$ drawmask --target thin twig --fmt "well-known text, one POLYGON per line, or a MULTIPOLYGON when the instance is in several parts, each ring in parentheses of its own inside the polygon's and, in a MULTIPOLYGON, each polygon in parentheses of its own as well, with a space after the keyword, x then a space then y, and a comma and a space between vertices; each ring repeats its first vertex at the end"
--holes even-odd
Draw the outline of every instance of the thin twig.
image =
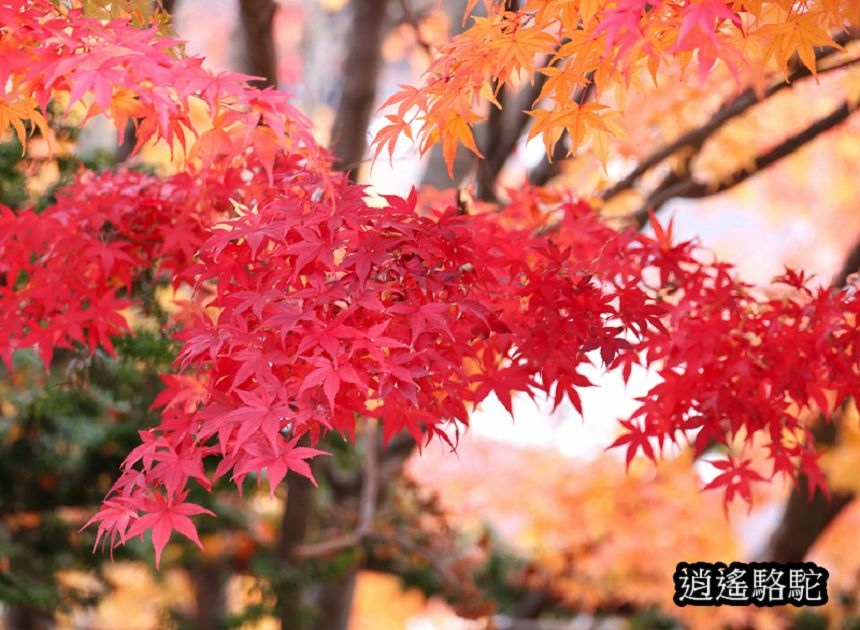
POLYGON ((372 533, 365 536, 368 542, 395 546, 408 553, 418 555, 425 558, 438 576, 450 586, 456 586, 458 582, 456 577, 444 562, 444 561, 428 551, 428 549, 402 537, 378 533, 372 533))

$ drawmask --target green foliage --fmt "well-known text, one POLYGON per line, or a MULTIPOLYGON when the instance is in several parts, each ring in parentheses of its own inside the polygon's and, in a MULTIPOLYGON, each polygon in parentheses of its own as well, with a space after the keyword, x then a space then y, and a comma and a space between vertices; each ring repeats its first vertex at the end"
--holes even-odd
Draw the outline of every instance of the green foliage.
MULTIPOLYGON (((803 610, 794 618, 794 627, 798 630, 826 630, 829 626, 829 622, 827 617, 819 613, 809 610, 803 610)), ((855 620, 852 622, 846 622, 843 627, 847 630, 857 630, 860 626, 860 622, 855 620)))
POLYGON ((26 187, 26 177, 20 166, 22 154, 22 147, 18 139, 13 136, 11 141, 0 143, 0 204, 13 208, 18 208, 25 204, 28 199, 26 187))
MULTIPOLYGON (((138 443, 137 431, 155 422, 148 406, 161 387, 156 371, 168 367, 175 355, 175 342, 159 333, 143 330, 116 340, 118 358, 114 360, 99 352, 92 357, 72 351, 62 352, 49 375, 34 353, 17 351, 13 374, 0 367, 0 602, 49 611, 94 603, 106 588, 94 593, 63 587, 56 576, 58 570, 75 569, 99 571, 106 558, 92 553, 93 531, 77 532, 105 495, 125 454, 138 443)), ((12 136, 0 145, 0 204, 16 209, 31 203, 42 209, 54 201, 55 191, 70 181, 81 167, 98 170, 114 165, 110 152, 97 152, 84 161, 73 155, 55 157, 60 177, 40 198, 32 198, 27 186, 28 175, 42 166, 24 154, 19 140, 12 136)), ((79 131, 70 127, 58 127, 59 140, 73 143, 79 131)), ((141 548, 133 544, 116 557, 136 557, 141 548)))
POLYGON ((651 608, 646 611, 633 615, 630 619, 630 630, 677 630, 682 627, 675 619, 664 614, 656 608, 651 608))
MULTIPOLYGON (((168 361, 173 352, 169 341, 156 335, 143 334, 133 339, 119 340, 120 356, 115 360, 98 353, 92 358, 66 351, 50 374, 44 374, 40 361, 29 352, 16 353, 14 374, 3 373, 0 382, 0 553, 5 565, 0 573, 0 602, 50 609, 74 603, 91 603, 93 598, 62 589, 54 576, 60 569, 99 569, 106 557, 92 554, 93 531, 77 532, 108 490, 125 453, 137 443, 137 430, 154 422, 148 406, 161 385, 153 367, 168 361)), ((135 557, 134 544, 119 557, 135 557)))

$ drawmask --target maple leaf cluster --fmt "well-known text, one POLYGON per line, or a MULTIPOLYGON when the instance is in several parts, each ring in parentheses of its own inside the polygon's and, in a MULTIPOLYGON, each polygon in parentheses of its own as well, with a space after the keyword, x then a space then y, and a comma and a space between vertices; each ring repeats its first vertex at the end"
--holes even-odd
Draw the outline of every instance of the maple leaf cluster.
POLYGON ((213 73, 202 67, 202 59, 182 54, 177 41, 159 34, 157 27, 136 28, 129 17, 106 20, 89 17, 78 3, 54 3, 47 0, 4 0, 0 5, 0 33, 2 37, 0 64, 0 127, 4 132, 10 124, 25 145, 25 121, 33 123, 48 138, 52 137, 43 116, 51 100, 62 104, 67 115, 75 105, 84 109, 84 120, 103 113, 113 120, 120 140, 129 120, 135 125, 136 149, 153 140, 163 140, 173 149, 176 144, 200 169, 210 169, 246 152, 254 152, 254 159, 271 176, 275 156, 280 150, 305 159, 308 167, 325 161, 324 153, 313 139, 307 119, 289 103, 287 95, 274 89, 251 90, 246 87, 248 76, 231 72, 213 73), (204 103, 210 128, 199 131, 190 119, 193 101, 204 103))
MULTIPOLYGON (((763 90, 766 78, 775 70, 788 75, 789 62, 795 56, 815 74, 815 47, 840 48, 830 33, 860 27, 860 11, 852 0, 815 0, 799 3, 788 0, 596 0, 577 2, 566 0, 525 0, 515 12, 504 2, 483 0, 486 17, 473 17, 470 27, 440 45, 419 86, 403 86, 385 102, 388 123, 375 137, 377 152, 387 149, 390 155, 401 137, 417 140, 421 153, 440 142, 449 171, 459 144, 481 157, 472 132, 475 123, 488 119, 490 107, 502 107, 497 97, 505 87, 515 87, 525 79, 541 84, 529 115, 533 118, 528 139, 542 137, 548 156, 565 133, 569 140, 569 156, 586 144, 603 163, 607 162, 609 141, 626 135, 620 120, 631 93, 643 93, 664 73, 676 82, 694 66, 702 83, 717 65, 730 74, 738 86, 752 84, 763 90)), ((478 0, 469 1, 468 17, 478 0)))
MULTIPOLYGON (((544 393, 558 406, 566 397, 581 411, 578 390, 592 384, 582 372, 595 363, 629 378, 636 364, 656 370, 662 379, 642 400, 615 446, 626 446, 628 462, 640 451, 654 459, 666 441, 692 440, 698 450, 738 437, 767 436, 776 473, 805 474, 822 485, 805 413, 814 408, 827 413, 858 391, 858 299, 852 291, 813 290, 798 274, 786 274, 787 291, 761 294, 736 279, 727 264, 708 262, 693 242, 679 243, 654 220, 655 237, 610 228, 589 205, 568 194, 521 190, 500 210, 464 215, 452 204, 421 204, 415 192, 405 199, 389 196, 384 207, 369 205, 364 188, 329 170, 326 155, 312 140, 308 123, 277 91, 251 89, 240 75, 207 73, 198 59, 180 55, 172 41, 120 18, 103 23, 43 0, 0 2, 1 51, 21 46, 22 54, 0 55, 6 86, 0 105, 9 109, 24 92, 34 94, 34 111, 43 111, 51 98, 84 103, 89 112, 108 112, 120 129, 133 117, 141 137, 179 143, 189 157, 184 170, 167 178, 130 172, 84 173, 46 210, 0 211, 0 357, 11 367, 13 351, 34 347, 48 366, 55 348, 112 349, 110 337, 129 330, 122 311, 141 301, 140 282, 146 273, 192 295, 167 324, 182 348, 155 406, 163 408, 160 425, 144 432, 92 524, 98 524, 97 538, 115 546, 151 530, 157 563, 173 530, 200 544, 191 516, 209 512, 187 500, 192 482, 209 491, 214 481, 227 476, 241 489, 247 477, 267 478, 272 492, 288 473, 312 477, 309 461, 322 453, 315 446, 328 431, 353 437, 357 423, 371 417, 381 422, 385 440, 405 429, 420 443, 435 437, 454 443, 472 408, 493 393, 511 411, 511 395, 544 393), (188 113, 193 98, 207 104, 212 128, 194 133, 188 113)), ((711 485, 749 499, 749 484, 762 478, 742 455, 717 464, 723 472, 711 485)), ((527 51, 505 52, 506 64, 526 63, 527 51)))

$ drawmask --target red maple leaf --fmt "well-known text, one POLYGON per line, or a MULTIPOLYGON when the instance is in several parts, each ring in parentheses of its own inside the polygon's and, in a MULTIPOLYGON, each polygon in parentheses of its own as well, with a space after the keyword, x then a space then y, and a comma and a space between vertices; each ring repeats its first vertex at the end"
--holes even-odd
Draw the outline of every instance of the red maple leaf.
POLYGON ((215 516, 211 511, 196 504, 185 502, 187 492, 166 499, 162 494, 155 494, 151 499, 142 499, 138 502, 142 515, 132 522, 125 534, 121 539, 123 543, 133 536, 142 536, 146 532, 152 530, 152 541, 155 551, 156 569, 160 564, 161 555, 174 530, 178 532, 196 544, 199 548, 203 549, 196 527, 188 516, 203 514, 215 516))

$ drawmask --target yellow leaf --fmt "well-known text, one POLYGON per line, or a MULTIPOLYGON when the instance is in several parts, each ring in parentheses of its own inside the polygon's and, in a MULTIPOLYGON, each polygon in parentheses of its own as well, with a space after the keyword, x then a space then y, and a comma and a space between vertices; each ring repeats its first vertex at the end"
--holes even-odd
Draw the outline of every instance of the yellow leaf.
POLYGON ((462 116, 454 112, 450 112, 441 130, 441 137, 444 160, 448 170, 449 176, 453 176, 453 164, 458 145, 461 144, 480 158, 484 157, 476 146, 471 128, 467 120, 462 116))
POLYGON ((756 32, 756 36, 765 38, 765 46, 764 59, 774 58, 787 75, 788 69, 788 63, 792 55, 796 53, 804 65, 815 74, 816 69, 815 46, 829 46, 841 49, 822 27, 821 20, 824 15, 822 11, 811 11, 800 14, 793 13, 788 16, 785 22, 765 25, 756 32))
POLYGON ((498 109, 502 109, 501 104, 497 101, 496 95, 489 82, 486 81, 482 83, 479 93, 479 96, 484 99, 496 106, 498 109))
POLYGON ((11 126, 22 146, 26 148, 26 129, 24 122, 29 121, 33 127, 38 128, 42 135, 48 142, 49 146, 53 146, 53 136, 43 115, 38 109, 34 99, 27 97, 20 99, 14 103, 10 103, 0 96, 0 135, 11 126))

